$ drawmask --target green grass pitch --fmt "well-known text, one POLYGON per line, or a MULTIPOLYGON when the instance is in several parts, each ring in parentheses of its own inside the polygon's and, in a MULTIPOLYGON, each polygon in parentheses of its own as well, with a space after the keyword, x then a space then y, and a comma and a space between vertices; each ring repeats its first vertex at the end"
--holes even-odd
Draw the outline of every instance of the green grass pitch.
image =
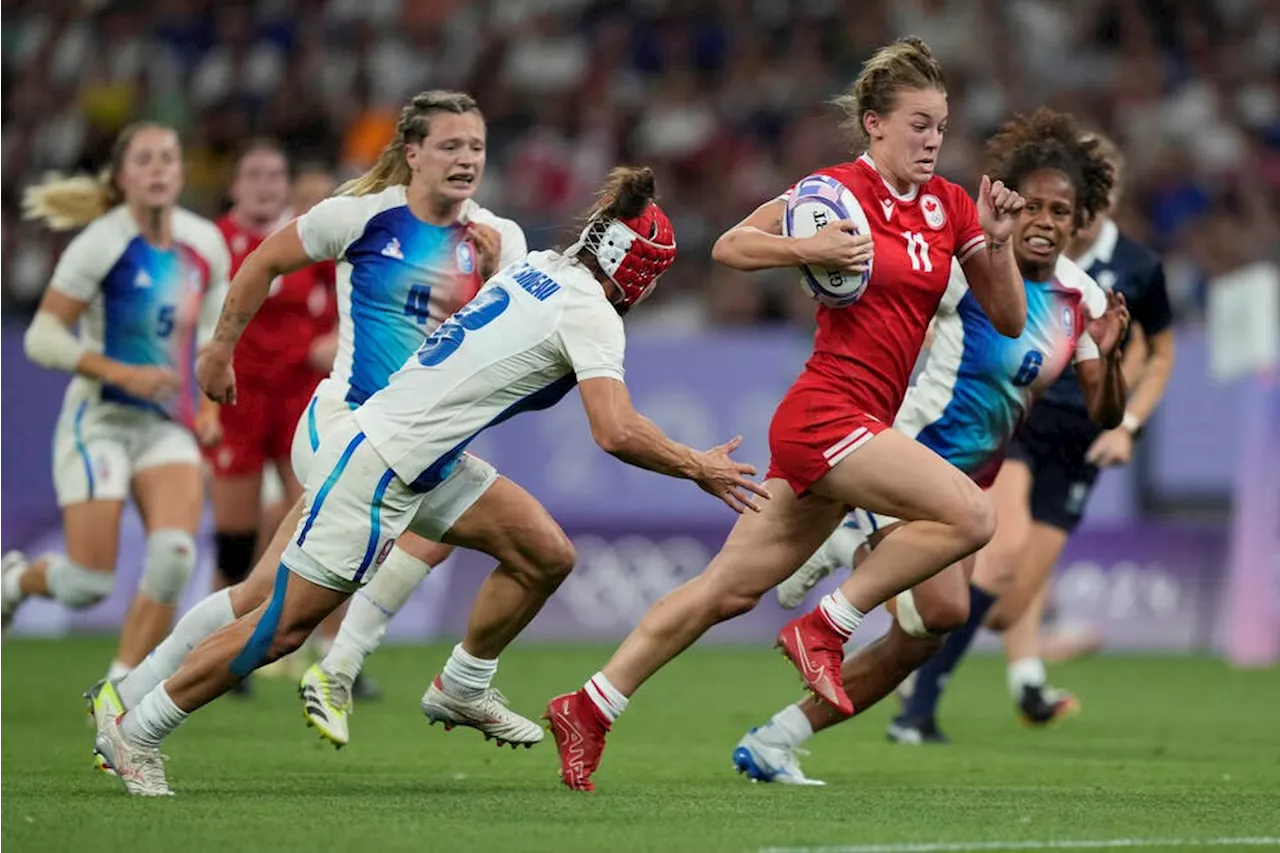
MULTIPOLYGON (((179 796, 162 801, 127 798, 113 779, 93 773, 80 693, 104 670, 113 646, 107 639, 9 642, 2 651, 2 840, 7 851, 195 852, 206 851, 414 851, 755 851, 764 848, 830 847, 937 850, 1019 849, 1012 844, 1166 839, 1197 847, 1209 840, 1280 837, 1280 672, 1241 672, 1210 659, 1104 657, 1057 667, 1052 676, 1081 695, 1084 714, 1049 730, 1027 730, 1016 722, 1005 692, 1002 662, 981 656, 969 662, 955 680, 942 720, 955 745, 919 748, 892 746, 882 738, 893 701, 814 739, 804 768, 829 787, 802 789, 748 783, 731 771, 730 754, 739 735, 797 696, 795 674, 765 648, 698 648, 647 684, 615 729, 592 796, 560 788, 551 738, 531 750, 498 749, 471 730, 429 727, 418 709, 418 697, 447 654, 446 646, 388 648, 371 660, 369 671, 388 688, 385 700, 356 707, 351 746, 337 753, 304 727, 292 684, 259 679, 253 700, 223 699, 190 720, 167 744, 169 780, 179 796)), ((549 696, 576 687, 604 661, 608 648, 533 644, 514 648, 504 658, 497 682, 519 711, 540 716, 549 696)))

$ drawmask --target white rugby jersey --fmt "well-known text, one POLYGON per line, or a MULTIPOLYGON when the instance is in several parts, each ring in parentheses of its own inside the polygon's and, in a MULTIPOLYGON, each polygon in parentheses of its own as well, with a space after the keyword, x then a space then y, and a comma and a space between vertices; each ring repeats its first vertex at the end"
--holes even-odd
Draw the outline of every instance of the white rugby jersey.
POLYGON ((472 221, 495 228, 501 235, 500 267, 522 259, 528 251, 524 233, 517 223, 497 216, 470 200, 464 203, 459 223, 449 226, 430 225, 416 218, 407 206, 405 185, 399 185, 366 196, 337 196, 326 199, 298 219, 298 232, 307 254, 316 261, 336 260, 336 295, 339 314, 338 347, 332 372, 316 393, 343 397, 348 403, 359 404, 386 385, 387 379, 441 322, 468 301, 480 285, 473 245, 465 239, 465 223, 472 221))
POLYGON ((578 261, 547 250, 530 253, 525 263, 509 266, 493 277, 469 304, 442 324, 390 379, 387 385, 356 411, 355 416, 366 437, 400 479, 417 491, 428 491, 442 480, 466 447, 480 432, 521 412, 547 408, 561 399, 578 381, 600 377, 622 379, 625 342, 622 320, 592 273, 578 261))
POLYGON ((103 401, 152 410, 190 425, 199 393, 194 378, 194 361, 201 343, 199 330, 211 333, 225 296, 231 260, 221 234, 213 223, 182 208, 173 210, 171 246, 161 249, 146 242, 128 208, 121 204, 94 220, 71 241, 56 265, 50 287, 88 305, 79 320, 79 338, 91 350, 125 364, 169 367, 185 379, 184 393, 162 404, 131 396, 122 389, 77 375, 68 388, 66 402, 103 401))
POLYGON ((950 283, 936 315, 934 340, 925 365, 895 418, 893 427, 926 445, 984 486, 994 479, 1012 434, 1036 397, 1051 385, 1069 364, 1099 357, 1097 347, 1085 328, 1090 319, 1101 316, 1106 310, 1106 293, 1086 272, 1064 256, 1060 256, 1052 278, 1045 283, 1023 279, 1027 297, 1027 320, 1021 336, 1009 339, 996 331, 970 291, 960 265, 953 262, 950 283))

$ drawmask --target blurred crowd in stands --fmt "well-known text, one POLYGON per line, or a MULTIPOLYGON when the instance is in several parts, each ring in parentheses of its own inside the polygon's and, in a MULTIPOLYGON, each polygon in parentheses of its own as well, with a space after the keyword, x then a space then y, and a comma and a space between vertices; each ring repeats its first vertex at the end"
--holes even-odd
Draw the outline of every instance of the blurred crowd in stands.
POLYGON ((1273 0, 499 0, 137 0, 6 0, 3 29, 3 308, 8 315, 32 311, 67 235, 52 235, 20 220, 21 189, 48 171, 97 171, 118 129, 138 117, 165 121, 182 131, 187 159, 186 205, 209 216, 223 209, 233 155, 240 140, 261 134, 280 138, 298 163, 326 164, 342 177, 370 166, 394 127, 399 104, 424 88, 460 88, 476 95, 489 122, 489 155, 481 202, 523 224, 535 248, 565 241, 559 225, 589 203, 591 190, 615 161, 643 162, 657 167, 664 206, 674 215, 683 257, 666 279, 647 321, 681 331, 772 322, 810 323, 813 308, 788 274, 745 277, 713 266, 709 247, 719 232, 814 168, 848 158, 850 147, 827 100, 847 86, 873 48, 906 33, 929 42, 947 72, 952 120, 938 171, 976 191, 986 137, 1010 114, 1045 104, 1075 112, 1117 139, 1129 158, 1120 222, 1130 234, 1163 252, 1180 323, 1200 322, 1206 280, 1252 261, 1280 259, 1280 2, 1273 0))

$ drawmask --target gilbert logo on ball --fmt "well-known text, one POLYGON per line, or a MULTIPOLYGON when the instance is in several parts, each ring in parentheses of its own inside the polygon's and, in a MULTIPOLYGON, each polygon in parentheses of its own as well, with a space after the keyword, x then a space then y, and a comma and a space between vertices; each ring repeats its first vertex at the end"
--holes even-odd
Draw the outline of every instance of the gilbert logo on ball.
MULTIPOLYGON (((852 221, 856 234, 870 234, 870 226, 862 207, 851 191, 841 182, 829 176, 816 174, 802 179, 794 188, 787 201, 787 207, 783 222, 783 231, 786 236, 801 238, 810 237, 832 222, 843 220, 852 221)), ((801 284, 813 297, 828 307, 844 308, 858 301, 864 293, 871 275, 871 267, 863 274, 859 275, 845 270, 800 264, 801 284)))

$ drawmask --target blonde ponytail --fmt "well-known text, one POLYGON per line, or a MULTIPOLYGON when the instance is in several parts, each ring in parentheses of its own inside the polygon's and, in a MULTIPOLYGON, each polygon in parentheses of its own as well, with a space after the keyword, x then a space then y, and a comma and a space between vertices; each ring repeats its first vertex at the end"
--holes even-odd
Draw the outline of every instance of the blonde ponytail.
POLYGON ((104 171, 96 179, 85 175, 68 177, 55 173, 48 174, 41 183, 26 188, 23 195, 22 206, 24 219, 41 221, 52 230, 59 231, 80 228, 102 215, 120 202, 119 194, 113 185, 110 171, 104 171))
POLYGON ((336 195, 361 196, 375 194, 395 185, 406 185, 410 182, 411 172, 405 154, 406 143, 402 139, 398 138, 384 147, 375 165, 363 174, 342 184, 337 190, 336 195))
POLYGON ((337 195, 361 196, 375 194, 392 186, 409 184, 412 176, 405 152, 408 145, 422 142, 428 136, 431 116, 442 111, 460 115, 479 110, 476 101, 466 93, 441 90, 430 90, 417 95, 402 108, 394 139, 384 147, 375 165, 363 174, 342 184, 336 191, 337 195))

